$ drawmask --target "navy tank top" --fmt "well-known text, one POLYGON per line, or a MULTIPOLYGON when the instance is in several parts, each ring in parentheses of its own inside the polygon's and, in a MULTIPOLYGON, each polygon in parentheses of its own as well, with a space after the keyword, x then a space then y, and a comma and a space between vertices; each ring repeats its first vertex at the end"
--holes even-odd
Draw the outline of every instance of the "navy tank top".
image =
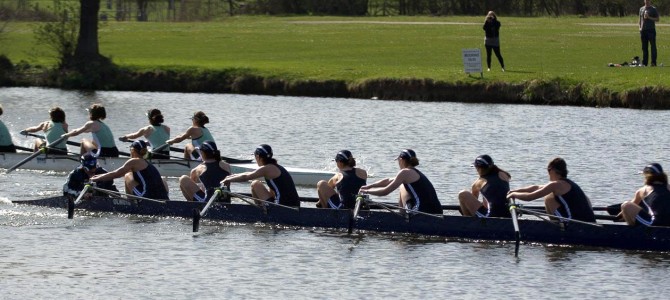
POLYGON ((160 174, 156 168, 149 162, 145 160, 147 163, 147 167, 144 169, 133 173, 133 178, 139 184, 133 190, 134 194, 137 196, 153 199, 159 199, 168 200, 168 194, 160 174))
POLYGON ((206 202, 214 194, 214 190, 220 187, 220 182, 227 177, 230 173, 220 167, 220 163, 216 161, 205 163, 205 170, 199 177, 200 182, 204 185, 205 189, 205 195, 206 202))
POLYGON ((300 207, 300 200, 293 180, 291 176, 285 168, 277 164, 273 164, 279 169, 281 173, 279 177, 273 179, 265 178, 265 181, 275 194, 274 202, 278 204, 289 206, 300 207))
POLYGON ((432 214, 442 214, 443 210, 440 203, 436 192, 432 184, 424 174, 417 169, 413 169, 419 174, 420 178, 415 182, 407 184, 404 184, 405 189, 410 193, 411 198, 406 203, 406 209, 419 211, 432 214))
POLYGON ((480 191, 483 197, 487 200, 489 209, 489 217, 511 217, 511 215, 507 203, 507 194, 510 190, 509 182, 500 178, 499 171, 482 177, 487 181, 480 191))
POLYGON ((366 179, 361 178, 356 175, 356 168, 352 168, 351 170, 347 170, 342 172, 342 176, 341 180, 337 183, 335 188, 339 196, 340 201, 345 209, 353 209, 355 205, 356 197, 361 187, 366 184, 366 179))
POLYGON ((649 212, 649 214, 654 216, 653 226, 670 226, 670 192, 667 187, 667 184, 654 184, 650 186, 653 188, 653 191, 643 199, 644 204, 642 205, 645 210, 649 212))
POLYGON ((565 178, 563 180, 570 184, 571 188, 566 194, 556 197, 565 212, 568 214, 562 217, 588 222, 595 222, 595 215, 587 197, 581 188, 575 183, 569 179, 565 178))

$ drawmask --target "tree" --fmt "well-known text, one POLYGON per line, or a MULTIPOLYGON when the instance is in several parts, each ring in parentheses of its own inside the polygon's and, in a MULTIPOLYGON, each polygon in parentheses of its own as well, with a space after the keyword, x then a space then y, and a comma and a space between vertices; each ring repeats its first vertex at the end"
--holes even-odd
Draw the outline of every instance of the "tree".
POLYGON ((98 28, 98 15, 100 7, 100 0, 80 0, 80 19, 79 34, 73 59, 75 64, 79 62, 84 62, 91 60, 99 60, 103 58, 99 53, 98 28))

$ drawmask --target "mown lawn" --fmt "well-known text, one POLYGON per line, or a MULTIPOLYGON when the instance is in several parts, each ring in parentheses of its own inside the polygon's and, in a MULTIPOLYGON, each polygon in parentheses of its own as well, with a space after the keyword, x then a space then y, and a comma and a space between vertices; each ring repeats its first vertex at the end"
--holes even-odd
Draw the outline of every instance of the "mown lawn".
MULTIPOLYGON (((330 17, 234 17, 218 22, 196 23, 120 23, 111 21, 102 25, 99 36, 101 51, 119 65, 150 69, 167 67, 174 68, 223 69, 234 68, 244 69, 259 75, 280 77, 286 79, 342 79, 353 82, 371 78, 427 78, 450 81, 474 81, 482 79, 464 74, 461 56, 461 48, 483 48, 482 17, 380 17, 358 18, 330 17)), ((535 79, 561 78, 570 83, 584 82, 592 86, 605 86, 614 90, 623 90, 646 85, 670 87, 669 68, 608 68, 607 63, 621 63, 641 54, 636 18, 582 18, 572 17, 550 18, 507 18, 502 15, 501 41, 508 72, 502 73, 494 57, 492 72, 485 72, 484 81, 520 82, 535 79)), ((10 23, 0 44, 0 53, 5 53, 15 62, 24 60, 32 64, 51 65, 55 60, 34 43, 31 28, 36 24, 10 23)), ((670 28, 661 23, 658 28, 659 63, 670 64, 668 47, 670 34, 670 28)))

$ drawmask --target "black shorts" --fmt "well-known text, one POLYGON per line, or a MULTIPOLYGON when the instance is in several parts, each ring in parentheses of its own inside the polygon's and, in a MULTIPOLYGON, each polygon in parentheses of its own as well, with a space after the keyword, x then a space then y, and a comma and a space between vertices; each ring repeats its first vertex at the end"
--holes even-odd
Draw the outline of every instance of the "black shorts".
POLYGON ((152 153, 151 158, 152 159, 170 159, 170 155, 169 151, 160 151, 158 152, 152 153))
POLYGON ((59 148, 46 148, 46 154, 64 155, 66 155, 68 154, 67 149, 59 148))
POLYGON ((337 209, 344 208, 342 202, 341 202, 338 194, 337 193, 333 195, 328 199, 328 205, 330 208, 337 209))
POLYGON ((0 146, 0 152, 9 153, 16 153, 17 151, 15 145, 11 144, 13 145, 10 145, 0 146))
POLYGON ((102 147, 99 152, 98 155, 98 157, 119 157, 119 152, 117 147, 102 147))

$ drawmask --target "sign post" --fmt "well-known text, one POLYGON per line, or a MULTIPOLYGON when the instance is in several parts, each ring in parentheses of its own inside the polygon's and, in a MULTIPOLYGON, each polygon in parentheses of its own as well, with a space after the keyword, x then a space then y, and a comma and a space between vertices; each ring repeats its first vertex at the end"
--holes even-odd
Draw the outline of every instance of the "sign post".
POLYGON ((481 50, 478 48, 473 48, 471 49, 462 49, 462 55, 465 73, 467 74, 474 73, 480 73, 480 75, 483 79, 483 72, 481 56, 481 50))

